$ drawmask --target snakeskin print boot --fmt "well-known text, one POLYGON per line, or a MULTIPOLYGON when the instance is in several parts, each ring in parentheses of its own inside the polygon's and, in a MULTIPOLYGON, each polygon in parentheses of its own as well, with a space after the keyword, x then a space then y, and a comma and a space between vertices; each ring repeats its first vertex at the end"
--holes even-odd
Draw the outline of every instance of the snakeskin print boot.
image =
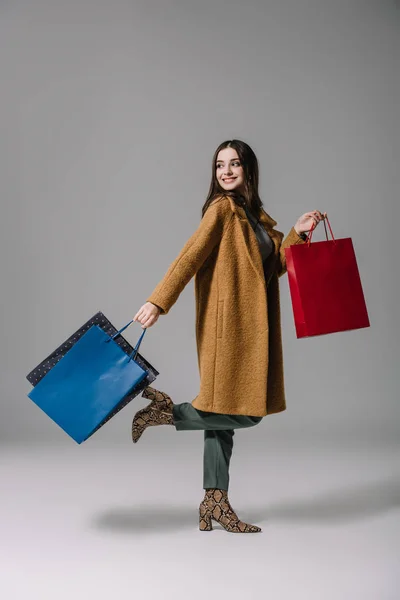
POLYGON ((144 390, 142 394, 143 397, 151 399, 150 405, 138 411, 135 415, 132 422, 132 440, 135 444, 139 439, 144 431, 148 426, 152 426, 165 424, 172 425, 174 424, 172 412, 172 409, 174 405, 169 395, 150 386, 147 386, 144 390))
POLYGON ((172 409, 173 405, 173 401, 169 395, 150 386, 148 386, 143 390, 142 395, 143 397, 151 400, 149 407, 155 408, 159 410, 168 410, 172 409))
POLYGON ((199 529, 202 531, 212 531, 212 519, 219 523, 224 527, 226 531, 236 533, 250 533, 262 531, 260 527, 244 523, 239 519, 231 506, 227 495, 227 491, 214 488, 206 489, 204 498, 199 507, 199 529))

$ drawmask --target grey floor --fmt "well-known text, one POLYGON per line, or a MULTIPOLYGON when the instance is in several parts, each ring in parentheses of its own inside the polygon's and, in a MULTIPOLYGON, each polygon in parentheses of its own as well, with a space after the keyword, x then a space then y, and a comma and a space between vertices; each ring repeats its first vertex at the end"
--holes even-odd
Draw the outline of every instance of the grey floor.
POLYGON ((240 518, 262 526, 262 534, 228 534, 216 524, 213 532, 199 532, 197 521, 197 508, 202 496, 202 433, 154 429, 147 431, 136 447, 127 439, 118 445, 102 445, 100 436, 79 446, 67 439, 61 444, 46 445, 2 446, 0 467, 1 497, 0 529, 1 533, 0 597, 6 600, 41 600, 133 598, 150 599, 211 598, 337 600, 396 600, 400 598, 399 524, 400 488, 399 447, 350 442, 338 445, 321 440, 306 447, 304 440, 280 445, 276 440, 261 447, 259 441, 253 444, 251 436, 237 432, 235 454, 232 460, 230 499, 240 518))

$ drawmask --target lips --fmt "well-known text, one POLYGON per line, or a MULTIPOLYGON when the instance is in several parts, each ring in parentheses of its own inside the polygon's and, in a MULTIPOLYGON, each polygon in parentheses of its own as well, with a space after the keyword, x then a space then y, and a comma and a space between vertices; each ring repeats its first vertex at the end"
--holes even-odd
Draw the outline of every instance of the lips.
POLYGON ((231 178, 226 178, 222 181, 227 182, 231 182, 235 180, 237 178, 235 177, 231 178))

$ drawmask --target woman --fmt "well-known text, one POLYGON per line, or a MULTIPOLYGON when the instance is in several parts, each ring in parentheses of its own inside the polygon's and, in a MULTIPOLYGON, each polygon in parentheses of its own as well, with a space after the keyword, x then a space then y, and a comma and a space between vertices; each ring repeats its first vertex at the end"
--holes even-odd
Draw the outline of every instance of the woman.
POLYGON ((229 469, 235 428, 254 427, 264 416, 285 410, 285 403, 278 278, 286 272, 285 247, 306 242, 305 233, 325 217, 317 210, 301 215, 284 240, 283 233, 272 228, 277 224, 263 209, 258 190, 259 175, 257 158, 251 148, 239 139, 222 142, 215 152, 212 163, 212 179, 207 199, 203 207, 200 225, 189 239, 160 282, 133 318, 145 327, 152 327, 160 315, 167 314, 191 278, 195 275, 196 337, 201 391, 191 403, 174 404, 169 395, 149 386, 141 395, 152 400, 149 405, 136 413, 132 425, 132 439, 136 443, 147 427, 164 424, 174 425, 177 430, 204 430, 204 470, 203 485, 206 494, 199 507, 199 528, 203 531, 212 530, 212 519, 222 524, 226 530, 233 532, 259 532, 262 528, 241 522, 228 501, 229 469))

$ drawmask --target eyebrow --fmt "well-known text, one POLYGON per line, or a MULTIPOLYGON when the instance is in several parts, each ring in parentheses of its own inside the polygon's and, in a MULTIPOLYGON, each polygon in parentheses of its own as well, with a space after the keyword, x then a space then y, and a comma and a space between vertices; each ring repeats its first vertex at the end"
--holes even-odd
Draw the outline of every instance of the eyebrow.
MULTIPOLYGON (((234 159, 230 159, 230 161, 241 160, 238 158, 232 158, 234 159)), ((220 160, 216 160, 216 163, 220 162, 224 162, 223 160, 219 159, 220 160)))

